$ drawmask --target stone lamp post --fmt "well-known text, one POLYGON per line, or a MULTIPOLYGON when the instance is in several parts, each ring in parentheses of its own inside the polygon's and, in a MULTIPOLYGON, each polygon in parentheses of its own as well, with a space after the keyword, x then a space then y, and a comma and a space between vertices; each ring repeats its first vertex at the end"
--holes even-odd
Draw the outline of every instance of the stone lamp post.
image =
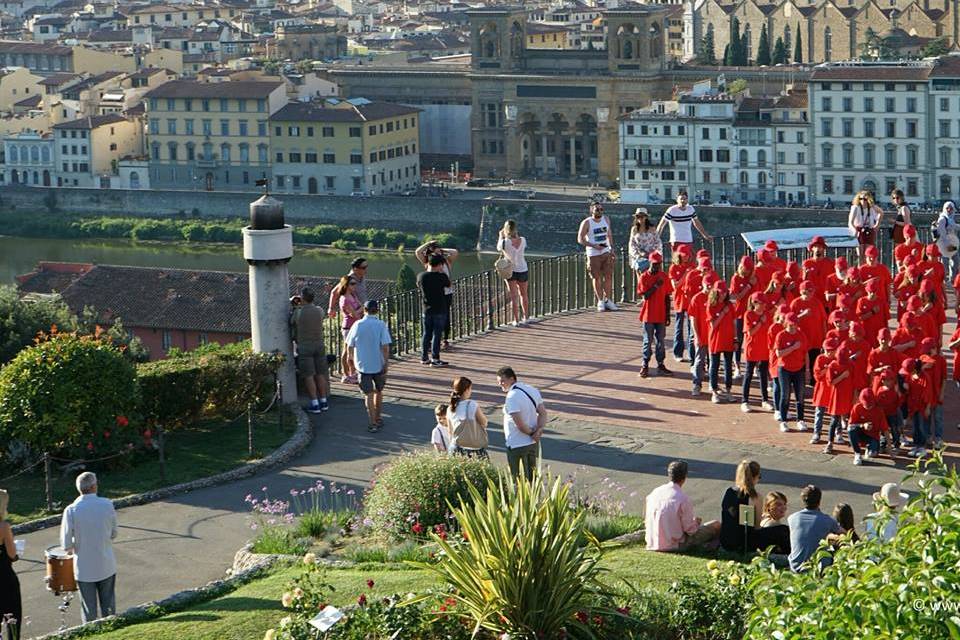
POLYGON ((250 204, 250 225, 242 229, 244 257, 249 266, 249 294, 253 352, 280 352, 286 357, 278 374, 282 389, 281 402, 286 404, 296 402, 298 397, 289 320, 290 304, 290 293, 288 263, 293 256, 292 227, 284 222, 283 203, 267 194, 250 204))

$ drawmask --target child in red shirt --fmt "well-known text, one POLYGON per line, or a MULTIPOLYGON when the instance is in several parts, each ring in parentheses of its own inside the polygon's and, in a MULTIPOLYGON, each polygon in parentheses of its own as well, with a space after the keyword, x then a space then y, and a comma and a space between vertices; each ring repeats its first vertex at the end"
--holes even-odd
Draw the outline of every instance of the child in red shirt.
POLYGON ((931 427, 931 446, 940 448, 943 444, 943 403, 947 377, 947 361, 940 353, 940 347, 936 340, 926 337, 922 342, 920 348, 923 372, 930 380, 932 392, 931 427))
POLYGON ((960 388, 960 322, 953 333, 947 346, 954 353, 952 378, 960 388))
POLYGON ((892 340, 892 332, 886 327, 877 332, 877 338, 878 346, 873 348, 868 355, 867 360, 867 365, 868 373, 871 377, 881 375, 886 369, 894 372, 898 371, 904 357, 899 351, 895 351, 891 346, 892 340))
POLYGON ((743 315, 744 337, 743 349, 746 365, 742 386, 742 399, 741 410, 745 413, 750 412, 749 398, 754 372, 759 370, 759 380, 762 402, 762 408, 766 410, 773 410, 773 406, 769 402, 768 392, 769 372, 769 361, 768 334, 771 322, 763 294, 759 292, 755 292, 749 296, 747 310, 743 315))
POLYGON ((774 418, 778 423, 781 421, 780 412, 780 397, 781 389, 778 376, 779 368, 779 362, 776 355, 775 342, 775 338, 784 329, 783 318, 789 311, 789 306, 785 304, 777 306, 772 306, 767 302, 768 308, 773 308, 774 312, 772 322, 767 332, 768 354, 768 364, 773 392, 774 418))
POLYGON ((799 291, 800 296, 791 303, 791 311, 796 314, 799 320, 800 329, 807 341, 808 347, 807 353, 810 373, 812 377, 813 365, 820 351, 820 346, 825 339, 827 316, 822 303, 815 295, 815 284, 810 281, 802 281, 799 291))
POLYGON ((757 283, 754 261, 749 256, 745 255, 741 259, 736 272, 731 278, 729 290, 731 301, 734 305, 735 327, 735 354, 734 377, 740 376, 741 355, 743 342, 743 316, 746 310, 748 298, 755 290, 757 283))
POLYGON ((825 339, 833 337, 841 342, 847 337, 849 329, 849 323, 846 314, 838 310, 834 310, 830 315, 828 319, 828 323, 831 327, 825 335, 825 339))
POLYGON ((815 409, 814 418, 814 433, 809 444, 819 444, 821 439, 823 420, 827 412, 829 401, 829 385, 826 380, 826 372, 829 365, 835 358, 840 343, 835 337, 824 340, 823 347, 823 353, 817 356, 813 366, 814 389, 812 403, 815 409))
POLYGON ((775 339, 776 354, 780 365, 778 373, 781 393, 779 406, 781 418, 780 423, 780 432, 788 432, 787 418, 792 388, 796 401, 797 420, 796 425, 797 430, 802 432, 808 430, 804 420, 804 377, 808 348, 808 344, 799 326, 799 320, 793 312, 784 315, 783 320, 784 328, 775 339))
POLYGON ((827 279, 834 271, 835 268, 834 261, 826 256, 827 246, 825 239, 821 236, 815 236, 808 245, 808 250, 810 253, 810 258, 804 261, 804 266, 805 270, 808 262, 812 263, 815 275, 812 278, 817 285, 818 291, 821 295, 826 291, 827 279))
POLYGON ((926 446, 929 435, 931 409, 933 402, 933 393, 928 376, 923 375, 921 361, 911 357, 904 360, 900 372, 906 392, 907 406, 907 418, 911 418, 913 422, 913 449, 907 454, 911 457, 924 457, 926 453, 926 446))
POLYGON ((846 423, 853 405, 854 388, 852 384, 850 354, 847 349, 840 347, 837 352, 836 358, 828 365, 825 378, 828 388, 828 400, 827 411, 833 418, 831 422, 827 443, 823 452, 829 454, 833 452, 833 443, 842 441, 842 432, 846 430, 846 423))
POLYGON ((909 256, 914 256, 917 260, 922 256, 924 245, 917 240, 917 231, 914 225, 910 224, 904 226, 904 233, 905 241, 897 246, 894 251, 895 260, 899 272, 904 269, 904 263, 909 256))
POLYGON ((881 434, 888 432, 885 414, 878 405, 872 389, 866 388, 860 392, 858 401, 853 407, 850 414, 848 432, 851 445, 854 451, 853 465, 861 465, 863 457, 869 458, 878 456, 881 434), (861 447, 864 443, 868 444, 865 456, 861 447))
POLYGON ((684 285, 685 276, 694 269, 689 245, 684 244, 679 247, 677 251, 673 253, 668 273, 674 294, 672 299, 674 316, 673 351, 674 359, 679 362, 683 361, 685 346, 688 346, 690 359, 693 359, 693 347, 690 323, 686 313, 687 300, 684 285))
POLYGON ((941 260, 942 255, 937 244, 933 243, 926 246, 925 255, 925 259, 921 260, 919 264, 921 272, 921 279, 925 280, 929 279, 933 283, 934 283, 939 291, 943 292, 943 285, 946 279, 946 272, 943 264, 941 260))
POLYGON ((649 268, 638 277, 637 292, 640 303, 639 319, 643 324, 643 362, 639 375, 642 379, 647 377, 653 344, 656 343, 655 355, 658 363, 658 374, 670 377, 671 373, 665 366, 665 337, 666 327, 670 322, 671 309, 670 296, 672 290, 669 277, 662 270, 663 256, 658 250, 649 254, 649 268))
POLYGON ((704 274, 701 279, 701 290, 689 298, 687 311, 690 318, 693 335, 695 354, 692 364, 692 396, 700 396, 708 352, 709 324, 707 313, 707 294, 715 281, 719 280, 718 276, 711 271, 704 274))
POLYGON ((916 295, 919 291, 920 266, 913 264, 907 267, 904 271, 898 274, 894 280, 894 289, 893 294, 897 301, 897 317, 898 321, 906 311, 907 302, 911 296, 916 295))
POLYGON ((865 285, 874 280, 877 281, 880 286, 878 293, 885 304, 889 304, 890 289, 893 279, 887 266, 879 262, 879 250, 875 245, 871 245, 866 248, 865 253, 866 263, 859 267, 860 276, 865 285))
POLYGON ((721 355, 724 361, 724 372, 725 394, 723 401, 729 401, 732 387, 732 367, 735 336, 735 326, 734 307, 729 298, 729 294, 725 281, 719 280, 714 283, 707 300, 707 312, 709 320, 709 329, 708 348, 710 356, 709 375, 709 382, 712 395, 712 402, 716 404, 722 402, 718 386, 718 379, 721 355))
POLYGON ((890 432, 890 437, 892 446, 890 450, 891 456, 899 452, 901 445, 901 437, 902 417, 901 408, 903 400, 897 385, 897 374, 899 367, 892 369, 883 369, 881 374, 875 377, 873 389, 878 405, 885 415, 890 432))
POLYGON ((934 319, 931 314, 927 313, 923 302, 919 295, 913 295, 907 302, 906 311, 915 315, 913 322, 918 325, 924 337, 935 338, 939 332, 934 319))
POLYGON ((858 391, 868 385, 867 361, 870 351, 870 344, 866 339, 862 324, 857 321, 850 321, 849 326, 848 338, 842 342, 842 346, 846 347, 850 354, 854 390, 858 391))
POLYGON ((876 279, 871 279, 865 284, 866 295, 858 300, 856 307, 856 317, 863 323, 866 336, 875 337, 880 330, 887 326, 889 303, 881 299, 880 294, 881 283, 876 279))

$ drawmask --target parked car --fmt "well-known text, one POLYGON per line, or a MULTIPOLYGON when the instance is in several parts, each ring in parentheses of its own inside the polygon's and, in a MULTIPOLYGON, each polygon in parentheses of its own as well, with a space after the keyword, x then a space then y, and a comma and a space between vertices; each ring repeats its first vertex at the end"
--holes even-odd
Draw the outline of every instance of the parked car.
POLYGON ((532 190, 526 192, 525 197, 527 200, 531 200, 536 198, 536 192, 532 190))
POLYGON ((485 187, 489 185, 489 181, 484 179, 472 179, 466 182, 466 187, 485 187))
POLYGON ((361 191, 355 191, 350 193, 351 198, 352 197, 367 197, 368 193, 361 191))
POLYGON ((731 207, 732 205, 726 198, 722 198, 715 203, 714 202, 714 206, 719 207, 731 207))

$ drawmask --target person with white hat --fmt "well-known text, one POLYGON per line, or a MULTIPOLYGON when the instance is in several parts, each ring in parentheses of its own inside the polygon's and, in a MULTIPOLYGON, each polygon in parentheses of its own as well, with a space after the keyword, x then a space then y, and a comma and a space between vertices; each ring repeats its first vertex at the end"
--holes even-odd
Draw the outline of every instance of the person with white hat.
POLYGON ((864 519, 867 538, 877 538, 884 542, 889 542, 897 534, 899 521, 899 512, 910 497, 901 491, 898 483, 890 482, 883 485, 879 491, 873 494, 874 501, 879 504, 879 511, 868 515, 864 519))

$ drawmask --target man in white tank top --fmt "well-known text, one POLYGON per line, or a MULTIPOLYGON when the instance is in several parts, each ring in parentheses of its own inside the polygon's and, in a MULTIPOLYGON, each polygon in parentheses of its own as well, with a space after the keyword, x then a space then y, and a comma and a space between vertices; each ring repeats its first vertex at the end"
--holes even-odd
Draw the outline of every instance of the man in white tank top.
POLYGON ((594 202, 590 207, 591 215, 581 222, 578 233, 578 243, 586 248, 587 269, 592 281, 597 304, 597 311, 614 311, 619 310, 612 300, 613 275, 615 256, 613 249, 612 229, 609 218, 605 215, 602 205, 594 202))

